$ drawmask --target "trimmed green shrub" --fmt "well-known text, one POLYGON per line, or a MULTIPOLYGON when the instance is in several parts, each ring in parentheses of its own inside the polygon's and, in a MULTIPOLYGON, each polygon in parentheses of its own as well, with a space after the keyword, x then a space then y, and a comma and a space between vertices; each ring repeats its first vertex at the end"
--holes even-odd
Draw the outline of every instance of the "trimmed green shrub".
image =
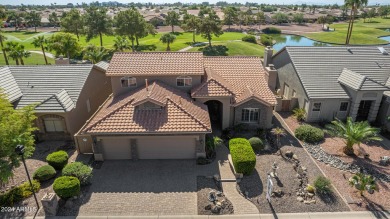
POLYGON ((314 182, 314 187, 315 187, 317 192, 323 194, 329 194, 331 191, 331 186, 330 188, 331 183, 330 180, 323 176, 318 176, 314 182))
POLYGON ((242 41, 252 43, 257 44, 257 41, 255 36, 251 35, 247 35, 243 37, 242 40, 242 41))
POLYGON ((268 28, 264 28, 262 31, 263 33, 268 34, 280 34, 281 32, 282 31, 278 28, 274 27, 266 27, 268 28))
POLYGON ((295 135, 298 139, 307 143, 317 143, 323 140, 324 138, 324 133, 321 129, 314 127, 310 125, 302 125, 295 130, 295 135))
POLYGON ((245 175, 250 175, 253 171, 255 167, 256 163, 256 156, 248 140, 243 138, 234 138, 236 139, 231 139, 229 142, 229 146, 230 152, 235 170, 237 171, 235 172, 241 173, 245 175))
POLYGON ((44 165, 36 170, 33 175, 33 179, 37 180, 41 182, 54 178, 56 175, 56 171, 52 166, 48 165, 44 165))
MULTIPOLYGON (((27 181, 20 185, 16 187, 15 187, 8 191, 4 193, 0 194, 0 206, 13 206, 15 202, 16 203, 23 200, 25 198, 31 197, 32 193, 30 183, 27 181)), ((38 192, 40 189, 40 185, 38 181, 34 180, 32 181, 33 187, 35 192, 38 192)))
POLYGON ((262 34, 260 38, 261 45, 262 44, 265 46, 272 46, 273 44, 273 40, 272 36, 266 35, 267 34, 262 34))
POLYGON ((263 143, 261 139, 257 137, 253 137, 248 140, 251 146, 254 151, 259 151, 264 149, 264 147, 263 143))
POLYGON ((68 160, 68 156, 67 152, 63 151, 58 151, 50 154, 46 157, 46 161, 53 167, 57 170, 61 170, 67 164, 68 160))
POLYGON ((301 108, 296 108, 294 109, 293 110, 293 115, 297 120, 299 122, 304 121, 305 117, 306 117, 306 113, 305 109, 301 108))
POLYGON ((203 52, 203 55, 208 56, 226 56, 228 55, 227 50, 228 52, 228 48, 226 46, 222 45, 216 45, 212 46, 207 46, 199 50, 203 52))
MULTIPOLYGON (((33 194, 30 183, 27 181, 25 182, 18 187, 21 189, 22 195, 23 198, 27 198, 31 196, 33 194)), ((40 190, 40 183, 36 180, 32 180, 32 183, 34 191, 37 192, 40 190)))
POLYGON ((70 176, 61 176, 54 181, 53 185, 53 189, 58 196, 64 199, 79 195, 80 191, 80 182, 76 177, 70 176))
POLYGON ((79 179, 81 185, 85 185, 89 184, 92 177, 92 168, 80 162, 76 162, 68 164, 63 168, 62 173, 62 175, 65 176, 73 176, 79 179))

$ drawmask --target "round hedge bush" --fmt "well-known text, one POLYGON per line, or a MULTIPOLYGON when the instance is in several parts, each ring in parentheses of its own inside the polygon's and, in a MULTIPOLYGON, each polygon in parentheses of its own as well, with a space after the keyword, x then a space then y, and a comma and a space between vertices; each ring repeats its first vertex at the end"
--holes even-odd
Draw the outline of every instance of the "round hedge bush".
POLYGON ((249 139, 249 141, 251 145, 253 150, 255 151, 259 151, 264 149, 264 147, 263 143, 261 139, 257 137, 253 137, 249 139))
POLYGON ((80 182, 76 177, 70 176, 61 176, 54 181, 53 185, 53 189, 58 196, 64 199, 65 199, 79 195, 80 191, 80 182))
POLYGON ((324 133, 321 129, 314 127, 310 125, 302 125, 295 130, 295 135, 298 139, 307 143, 317 143, 323 140, 324 140, 324 133))
POLYGON ((54 178, 56 175, 56 171, 52 166, 48 165, 44 165, 36 170, 33 175, 33 179, 37 180, 41 182, 54 178))
POLYGON ((68 164, 63 168, 62 173, 62 175, 67 176, 73 176, 79 179, 81 185, 86 185, 90 183, 90 179, 92 178, 92 169, 88 166, 80 162, 76 162, 68 164))
POLYGON ((58 151, 50 154, 46 157, 46 161, 53 167, 57 170, 61 170, 67 164, 68 160, 68 156, 67 152, 63 151, 58 151))

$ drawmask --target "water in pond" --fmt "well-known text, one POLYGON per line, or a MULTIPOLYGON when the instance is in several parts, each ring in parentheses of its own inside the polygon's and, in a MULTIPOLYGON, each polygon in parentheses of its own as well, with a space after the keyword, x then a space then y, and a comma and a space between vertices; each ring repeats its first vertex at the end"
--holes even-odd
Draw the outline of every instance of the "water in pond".
POLYGON ((310 39, 303 36, 294 35, 276 34, 277 35, 273 34, 271 35, 276 42, 276 43, 273 47, 275 51, 279 51, 281 49, 286 46, 329 46, 330 44, 320 42, 313 40, 310 39))
POLYGON ((379 37, 379 38, 390 42, 390 36, 385 36, 383 37, 379 37))

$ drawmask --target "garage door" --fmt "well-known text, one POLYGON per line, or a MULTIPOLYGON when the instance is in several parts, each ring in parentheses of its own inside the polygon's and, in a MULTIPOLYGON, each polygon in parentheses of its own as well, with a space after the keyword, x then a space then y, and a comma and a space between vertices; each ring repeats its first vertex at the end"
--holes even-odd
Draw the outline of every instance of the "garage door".
POLYGON ((147 138, 141 138, 137 139, 137 144, 138 154, 140 159, 191 159, 195 158, 195 137, 149 137, 147 138))
POLYGON ((112 139, 106 138, 108 139, 102 139, 103 151, 103 157, 105 160, 124 159, 131 159, 131 148, 130 139, 124 139, 120 138, 114 139, 116 138, 110 138, 112 139))

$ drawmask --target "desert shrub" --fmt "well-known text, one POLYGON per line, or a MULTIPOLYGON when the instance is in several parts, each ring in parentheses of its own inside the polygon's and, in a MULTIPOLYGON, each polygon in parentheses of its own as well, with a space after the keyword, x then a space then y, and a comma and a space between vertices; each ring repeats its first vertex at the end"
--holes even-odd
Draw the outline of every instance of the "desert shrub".
POLYGON ((81 185, 85 185, 89 184, 92 177, 92 168, 80 162, 75 162, 73 163, 68 164, 63 168, 62 173, 62 175, 65 176, 71 176, 75 177, 79 179, 81 185))
POLYGON ((263 33, 268 34, 280 34, 281 32, 282 31, 278 28, 274 27, 266 27, 268 28, 264 28, 262 31, 263 33))
POLYGON ((256 37, 252 35, 247 35, 243 37, 242 40, 242 41, 252 43, 257 44, 256 37))
POLYGON ((64 199, 71 198, 69 197, 77 196, 80 192, 80 182, 76 177, 70 176, 61 176, 54 181, 53 185, 53 189, 56 194, 60 197, 64 199))
POLYGON ((267 34, 262 34, 260 38, 261 45, 262 44, 265 46, 272 46, 273 44, 273 40, 272 36, 266 35, 267 34))
POLYGON ((56 175, 56 171, 52 166, 48 165, 44 165, 36 170, 33 175, 33 179, 37 180, 41 182, 54 178, 56 175))
POLYGON ((307 143, 317 143, 323 140, 324 138, 324 133, 321 129, 314 127, 310 125, 302 125, 295 130, 295 135, 298 139, 307 143))
POLYGON ((251 146, 254 151, 259 151, 264 149, 264 147, 263 143, 261 139, 257 137, 253 137, 248 140, 251 146))
MULTIPOLYGON (((11 189, 4 193, 0 194, 0 206, 13 206, 15 202, 16 203, 23 200, 25 198, 31 197, 32 193, 32 192, 30 184, 28 181, 22 184, 11 189)), ((32 181, 33 187, 35 192, 38 192, 40 188, 40 185, 38 181, 34 180, 32 181)))
POLYGON ((50 154, 46 157, 46 161, 53 167, 57 170, 60 170, 67 164, 68 160, 68 156, 67 152, 63 151, 58 151, 50 154))
POLYGON ((305 109, 301 108, 297 108, 293 109, 293 115, 299 122, 304 121, 305 117, 306 117, 306 113, 305 109))
POLYGON ((243 138, 234 138, 236 139, 231 139, 229 142, 229 146, 230 152, 235 170, 239 173, 241 173, 245 175, 250 175, 253 171, 255 167, 256 163, 256 156, 248 140, 243 138))
POLYGON ((220 138, 216 136, 213 138, 213 139, 215 147, 221 146, 223 144, 223 140, 220 138))
POLYGON ((330 180, 323 176, 318 176, 314 182, 314 186, 317 192, 323 194, 327 194, 331 192, 331 186, 330 188, 331 183, 330 180))
POLYGON ((203 55, 208 56, 226 56, 228 55, 227 50, 228 52, 228 48, 226 46, 220 45, 217 45, 213 46, 207 46, 201 49, 202 52, 203 50, 203 55))
POLYGON ((313 193, 315 193, 315 188, 311 185, 308 184, 306 188, 308 192, 313 193))

